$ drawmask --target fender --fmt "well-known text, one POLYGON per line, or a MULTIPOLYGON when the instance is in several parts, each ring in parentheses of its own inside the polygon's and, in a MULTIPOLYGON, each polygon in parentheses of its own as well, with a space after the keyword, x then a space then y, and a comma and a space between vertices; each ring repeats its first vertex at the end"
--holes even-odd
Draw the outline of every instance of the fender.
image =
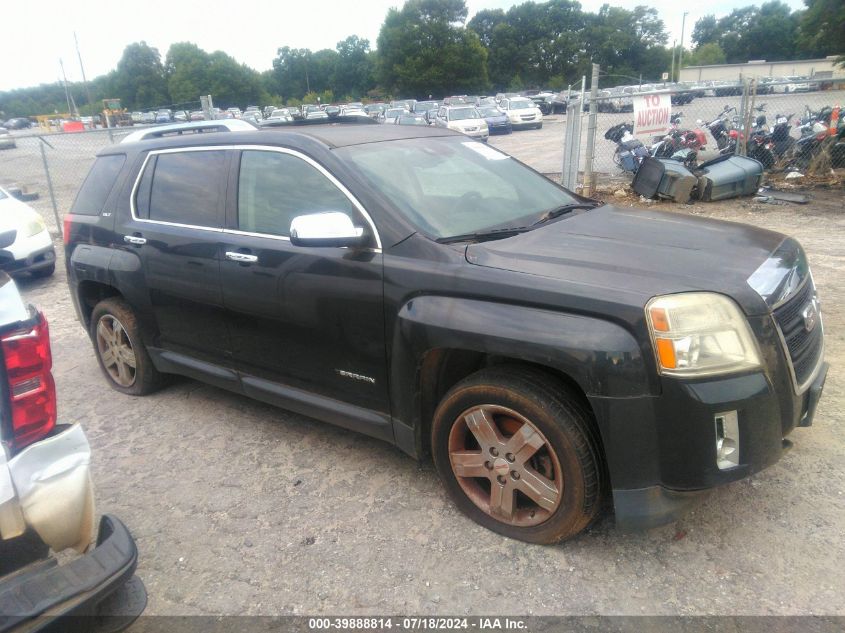
POLYGON ((142 323, 142 337, 146 345, 152 346, 157 332, 150 307, 149 296, 145 282, 141 259, 136 252, 126 249, 86 244, 79 244, 70 256, 70 264, 68 272, 69 280, 75 291, 71 293, 79 319, 87 330, 89 325, 82 309, 79 293, 79 285, 86 280, 109 286, 119 291, 136 310, 142 323))
POLYGON ((410 438, 418 448, 417 436, 421 425, 416 386, 419 382, 419 370, 426 353, 439 348, 458 349, 514 358, 546 366, 563 372, 573 379, 589 398, 637 398, 658 393, 659 386, 651 380, 640 347, 632 334, 617 324, 592 317, 523 306, 440 296, 419 296, 406 302, 398 312, 391 350, 391 400, 393 404, 394 428, 397 443, 406 451, 410 438))

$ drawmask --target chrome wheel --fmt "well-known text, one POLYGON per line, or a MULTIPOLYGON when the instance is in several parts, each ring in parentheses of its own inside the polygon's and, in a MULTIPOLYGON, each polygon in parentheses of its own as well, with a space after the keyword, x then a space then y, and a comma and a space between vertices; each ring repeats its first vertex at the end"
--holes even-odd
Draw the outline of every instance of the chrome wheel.
POLYGON ((538 525, 551 517, 560 505, 563 492, 562 470, 558 458, 546 437, 527 418, 508 408, 496 405, 481 405, 466 410, 454 421, 449 434, 448 451, 452 471, 465 494, 480 509, 495 519, 510 525, 524 527, 538 525))
POLYGON ((130 387, 135 383, 137 362, 132 343, 123 325, 113 315, 105 314, 99 319, 96 329, 96 339, 97 349, 104 368, 114 382, 123 387, 130 387))

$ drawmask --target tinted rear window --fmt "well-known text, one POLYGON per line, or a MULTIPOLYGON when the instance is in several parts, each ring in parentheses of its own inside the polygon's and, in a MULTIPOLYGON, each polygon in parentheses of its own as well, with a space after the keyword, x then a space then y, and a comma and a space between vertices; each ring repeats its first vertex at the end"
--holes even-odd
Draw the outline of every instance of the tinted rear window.
POLYGON ((78 193, 71 210, 72 214, 91 215, 99 215, 102 211, 119 174, 125 162, 126 156, 121 154, 98 157, 78 193))
POLYGON ((219 227, 219 185, 225 177, 225 152, 220 150, 159 154, 157 158, 150 195, 149 212, 149 219, 196 226, 219 227))

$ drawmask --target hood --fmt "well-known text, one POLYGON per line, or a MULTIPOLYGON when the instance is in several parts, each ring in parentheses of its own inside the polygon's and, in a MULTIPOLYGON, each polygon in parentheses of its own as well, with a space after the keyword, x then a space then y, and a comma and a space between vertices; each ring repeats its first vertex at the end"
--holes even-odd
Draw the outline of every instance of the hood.
POLYGON ((0 200, 0 232, 13 229, 20 229, 29 222, 41 216, 26 204, 10 196, 0 200))
POLYGON ((764 300, 749 284, 748 279, 769 260, 773 253, 787 238, 781 234, 747 225, 664 212, 603 206, 597 209, 555 221, 531 231, 507 239, 471 244, 466 251, 466 259, 472 264, 560 280, 564 283, 596 288, 611 293, 626 304, 642 306, 653 296, 693 290, 715 291, 733 297, 748 314, 764 314, 768 309, 764 300))

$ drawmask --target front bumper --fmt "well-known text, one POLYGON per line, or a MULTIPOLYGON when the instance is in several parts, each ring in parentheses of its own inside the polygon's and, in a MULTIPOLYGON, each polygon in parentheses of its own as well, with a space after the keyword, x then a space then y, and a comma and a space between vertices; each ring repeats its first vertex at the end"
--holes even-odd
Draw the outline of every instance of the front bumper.
POLYGON ((532 128, 542 124, 543 119, 540 117, 536 117, 528 121, 520 119, 519 121, 510 120, 512 129, 528 128, 532 128))
POLYGON ((825 382, 828 366, 822 362, 810 386, 800 394, 795 394, 785 369, 771 376, 762 372, 690 382, 665 379, 661 395, 629 398, 590 398, 599 423, 611 480, 617 525, 623 529, 637 529, 657 526, 676 520, 704 494, 716 487, 747 477, 776 463, 791 444, 785 437, 797 426, 811 426, 825 382), (739 438, 738 459, 736 465, 721 469, 717 463, 717 428, 715 418, 729 412, 736 412, 739 438))
POLYGON ((0 269, 8 273, 13 274, 35 271, 55 265, 56 258, 55 249, 48 231, 44 230, 30 237, 23 237, 19 235, 14 244, 0 252, 0 269))
MULTIPOLYGON (((71 619, 76 616, 92 616, 98 614, 98 605, 128 582, 136 570, 138 553, 135 543, 126 527, 115 517, 106 514, 101 519, 96 547, 87 553, 64 565, 58 565, 55 559, 49 559, 4 579, 0 579, 0 632, 47 630, 63 631, 87 628, 71 619)), ((143 610, 146 604, 145 592, 142 599, 135 598, 124 610, 121 619, 122 628, 128 626, 143 610)))

